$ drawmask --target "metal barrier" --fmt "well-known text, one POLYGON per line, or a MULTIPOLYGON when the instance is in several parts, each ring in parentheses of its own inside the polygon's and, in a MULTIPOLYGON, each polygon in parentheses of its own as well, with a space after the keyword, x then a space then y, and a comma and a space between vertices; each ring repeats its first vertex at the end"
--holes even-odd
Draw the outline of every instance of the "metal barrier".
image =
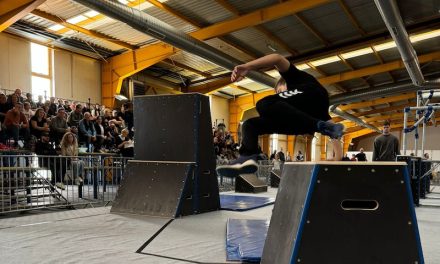
POLYGON ((0 155, 0 213, 4 213, 31 210, 39 208, 85 206, 99 203, 105 205, 114 200, 119 185, 128 159, 110 154, 88 153, 77 157, 55 156, 17 155, 0 155))

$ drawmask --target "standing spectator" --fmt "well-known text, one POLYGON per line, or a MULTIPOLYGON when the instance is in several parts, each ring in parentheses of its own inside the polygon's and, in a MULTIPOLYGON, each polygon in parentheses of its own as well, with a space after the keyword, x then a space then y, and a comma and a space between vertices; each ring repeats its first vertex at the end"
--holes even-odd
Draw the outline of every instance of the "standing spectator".
POLYGON ((357 161, 367 161, 366 154, 364 153, 364 149, 362 148, 360 148, 360 152, 356 154, 356 157, 357 161))
POLYGON ((14 108, 8 111, 6 115, 4 124, 6 128, 6 135, 9 137, 13 137, 14 141, 14 147, 18 146, 19 135, 23 136, 25 142, 27 143, 29 136, 29 126, 28 122, 26 118, 22 112, 23 104, 19 102, 15 104, 14 108))
POLYGON ((304 156, 301 151, 298 151, 298 153, 296 157, 296 161, 304 161, 304 156))
POLYGON ((82 112, 82 106, 81 104, 77 104, 75 107, 75 110, 71 113, 70 114, 68 120, 68 125, 71 126, 79 127, 79 123, 84 117, 83 113, 82 112))
POLYGON ((96 141, 96 133, 95 128, 91 120, 91 114, 88 112, 86 112, 83 119, 79 122, 79 138, 81 142, 85 142, 86 143, 88 147, 93 143, 96 141))
POLYGON ((50 126, 50 132, 52 140, 58 145, 62 138, 66 132, 70 132, 70 128, 68 126, 65 118, 66 114, 64 108, 59 108, 56 116, 51 119, 50 126))
POLYGON ((274 152, 271 154, 269 159, 272 160, 274 160, 277 152, 275 149, 274 152))
POLYGON ((395 136, 390 133, 390 125, 389 121, 385 121, 384 123, 382 135, 379 136, 375 139, 374 144, 373 157, 373 161, 395 161, 397 155, 400 155, 399 141, 395 136))
POLYGON ((37 107, 36 103, 34 102, 32 98, 32 94, 30 93, 26 93, 26 98, 24 102, 25 104, 26 102, 30 104, 30 108, 32 109, 36 109, 37 107))
POLYGON ((285 155, 283 151, 283 148, 281 148, 280 152, 278 152, 279 159, 281 162, 285 162, 286 158, 285 160, 285 155))
POLYGON ((44 110, 42 108, 38 108, 36 111, 35 115, 30 119, 30 129, 31 135, 35 136, 38 139, 40 139, 43 132, 47 132, 47 134, 50 130, 46 119, 45 116, 44 110))

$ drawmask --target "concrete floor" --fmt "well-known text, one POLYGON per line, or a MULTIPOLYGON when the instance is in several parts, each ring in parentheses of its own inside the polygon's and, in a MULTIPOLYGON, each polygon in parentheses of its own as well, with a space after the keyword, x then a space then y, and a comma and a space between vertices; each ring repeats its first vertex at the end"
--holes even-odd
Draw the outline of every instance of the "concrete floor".
MULTIPOLYGON (((29 214, 28 216, 0 218, 0 263, 105 263, 152 263, 156 264, 173 263, 226 263, 225 240, 226 219, 231 218, 264 219, 270 218, 273 206, 269 206, 245 212, 219 211, 175 219, 144 249, 137 253, 135 252, 158 230, 167 223, 169 219, 164 219, 139 216, 109 214, 110 207, 83 209, 41 214, 29 214)), ((425 260, 427 264, 440 264, 440 207, 422 207, 416 208, 418 222, 425 260)), ((276 189, 269 188, 269 192, 257 195, 275 197, 276 189)))

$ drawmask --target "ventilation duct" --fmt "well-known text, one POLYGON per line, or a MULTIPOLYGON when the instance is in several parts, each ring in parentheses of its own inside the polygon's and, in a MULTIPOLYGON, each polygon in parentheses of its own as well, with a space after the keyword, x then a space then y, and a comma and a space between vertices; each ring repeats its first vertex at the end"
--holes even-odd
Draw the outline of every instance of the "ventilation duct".
MULTIPOLYGON (((125 23, 137 30, 180 49, 184 50, 201 57, 218 65, 232 71, 236 65, 244 63, 216 49, 201 41, 190 36, 179 30, 147 14, 140 10, 135 9, 114 1, 106 0, 97 1, 93 0, 74 0, 77 2, 103 14, 110 17, 125 23)), ((271 88, 275 86, 276 80, 272 77, 266 74, 257 71, 253 71, 248 73, 247 77, 255 81, 271 88)))
POLYGON ((392 37, 395 42, 408 73, 414 85, 426 87, 440 87, 440 80, 425 81, 423 74, 421 70, 417 55, 410 40, 395 0, 375 0, 375 3, 392 37))
POLYGON ((338 105, 332 105, 329 109, 330 112, 335 114, 347 120, 354 122, 360 126, 376 131, 376 132, 381 133, 381 130, 374 126, 366 123, 361 119, 357 117, 346 112, 342 111, 338 109, 337 108, 338 105))

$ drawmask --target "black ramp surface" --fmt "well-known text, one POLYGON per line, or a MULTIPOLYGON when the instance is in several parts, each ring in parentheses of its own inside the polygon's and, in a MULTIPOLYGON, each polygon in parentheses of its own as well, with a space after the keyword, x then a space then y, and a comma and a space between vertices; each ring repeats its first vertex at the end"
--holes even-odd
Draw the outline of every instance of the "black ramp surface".
POLYGON ((270 183, 271 187, 278 188, 278 187, 280 183, 281 171, 279 170, 274 170, 270 172, 270 183))
POLYGON ((209 97, 195 93, 188 93, 190 94, 174 95, 136 96, 134 102, 135 108, 134 119, 137 134, 145 135, 136 139, 135 158, 140 160, 191 162, 195 162, 194 176, 191 183, 187 185, 187 192, 191 198, 191 204, 185 203, 181 206, 184 215, 218 210, 220 206, 218 184, 215 169, 216 164, 212 136, 212 128, 209 101, 209 97))
POLYGON ((195 195, 199 197, 195 202, 199 212, 206 212, 216 210, 220 208, 220 203, 218 183, 217 176, 215 171, 216 163, 216 159, 213 145, 212 132, 212 128, 210 110, 209 97, 198 94, 193 95, 198 99, 197 102, 196 107, 199 111, 196 117, 197 119, 196 124, 198 125, 196 129, 197 133, 197 139, 196 137, 197 145, 196 160, 198 161, 198 165, 195 169, 195 175, 199 175, 195 179, 196 192, 195 195))
POLYGON ((261 263, 272 264, 276 263, 279 264, 290 263, 292 252, 295 236, 298 229, 299 220, 301 215, 303 205, 305 201, 307 190, 312 173, 313 165, 307 165, 303 163, 299 166, 285 163, 280 184, 278 190, 266 240, 261 263))
POLYGON ((110 212, 117 213, 125 213, 146 215, 172 218, 180 214, 181 205, 186 198, 184 194, 188 177, 192 175, 194 163, 186 162, 156 162, 134 161, 129 161, 125 171, 124 176, 110 212))
POLYGON ((215 162, 213 143, 211 136, 206 136, 212 134, 212 130, 209 106, 209 98, 200 94, 186 94, 180 95, 140 96, 136 96, 134 100, 134 120, 136 131, 141 133, 144 136, 136 138, 135 155, 135 159, 140 160, 167 161, 189 161, 198 162, 202 155, 210 155, 215 162), (205 152, 197 155, 201 151, 205 152), (208 134, 204 135, 205 132, 209 132, 208 134))
POLYGON ((241 174, 236 178, 235 183, 235 191, 238 192, 251 193, 255 193, 266 192, 267 190, 267 184, 263 181, 259 179, 258 178, 256 174, 241 174))
POLYGON ((293 263, 424 263, 418 233, 418 229, 411 200, 408 178, 404 174, 406 167, 404 163, 361 163, 335 163, 315 164, 314 173, 304 176, 309 170, 308 165, 303 169, 294 169, 301 166, 288 164, 285 168, 272 219, 267 241, 268 249, 272 249, 274 255, 270 256, 264 252, 265 263, 290 263, 289 256, 293 256, 293 263), (309 177, 310 187, 304 208, 304 217, 299 218, 285 215, 290 213, 297 217, 296 210, 291 211, 292 206, 296 209, 305 199, 293 202, 285 197, 292 197, 297 189, 288 190, 292 183, 304 186, 303 179, 309 177), (295 247, 284 247, 286 252, 278 253, 284 258, 275 260, 269 258, 277 255, 276 250, 271 243, 276 239, 289 242, 296 237, 295 247), (283 238, 279 232, 289 234, 289 238, 283 238), (283 216, 292 222, 285 224, 283 216), (274 234, 271 234, 272 222, 274 227, 274 234), (296 182, 293 178, 299 178, 296 182), (282 198, 279 203, 278 197, 282 198), (278 237, 273 236, 277 233, 278 237))

